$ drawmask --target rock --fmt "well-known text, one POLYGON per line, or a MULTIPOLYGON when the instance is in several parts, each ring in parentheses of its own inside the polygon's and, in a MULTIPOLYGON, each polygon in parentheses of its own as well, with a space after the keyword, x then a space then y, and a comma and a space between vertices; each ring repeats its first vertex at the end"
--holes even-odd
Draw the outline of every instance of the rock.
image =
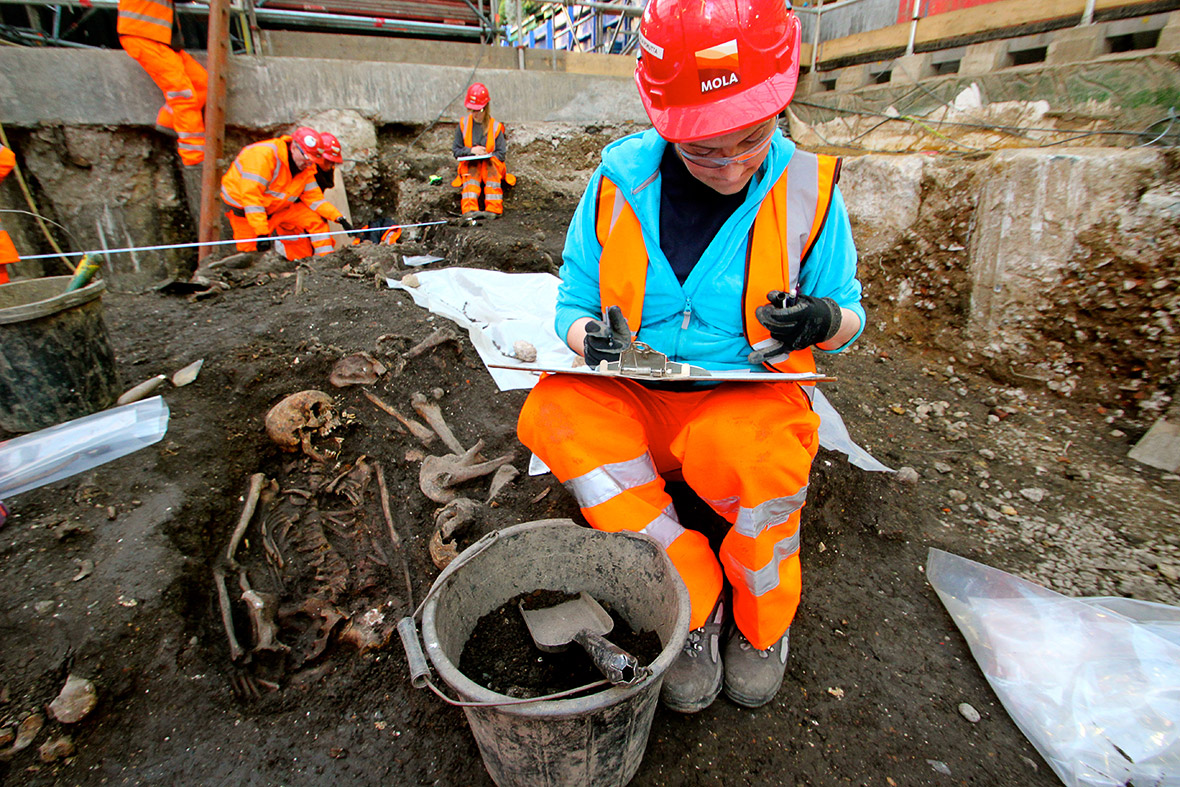
POLYGON ((948 490, 948 496, 952 503, 959 504, 966 502, 968 496, 963 491, 956 489, 948 490))
POLYGON ((93 710, 97 703, 97 694, 93 683, 87 679, 74 675, 70 675, 58 696, 48 707, 48 711, 53 718, 64 724, 76 723, 84 718, 93 710))
POLYGON ((938 461, 934 465, 935 470, 941 474, 947 474, 951 473, 953 468, 948 464, 944 462, 938 461))
POLYGON ((1047 494, 1046 490, 1039 488, 1022 488, 1019 491, 1022 496, 1033 502, 1040 502, 1045 498, 1047 494))
POLYGON ((958 705, 958 712, 968 721, 974 724, 980 721, 981 717, 980 713, 971 705, 965 702, 958 705))
POLYGON ((938 773, 949 776, 951 775, 951 771, 948 765, 944 762, 936 760, 926 759, 927 763, 938 773))
POLYGON ((530 343, 524 340, 517 340, 513 346, 514 352, 517 359, 525 363, 531 363, 536 361, 537 357, 537 352, 535 347, 530 343))
POLYGON ((899 469, 895 475, 895 479, 899 483, 907 485, 912 485, 917 483, 920 477, 917 471, 911 467, 906 466, 899 469))
POLYGON ((991 461, 996 458, 996 454, 989 449, 983 448, 984 449, 979 449, 978 454, 986 460, 991 461))
POLYGON ((1016 516, 1018 513, 1017 509, 1016 509, 1010 505, 1005 504, 1000 506, 1000 513, 1006 516, 1016 516))
POLYGON ((182 387, 195 381, 204 363, 204 359, 200 359, 184 367, 173 374, 171 380, 173 387, 182 387))
POLYGON ((72 739, 68 736, 62 736, 46 742, 41 745, 38 750, 41 761, 45 763, 51 763, 73 755, 75 751, 75 747, 72 739))
POLYGON ((34 603, 34 610, 37 614, 42 616, 47 615, 52 612, 56 605, 56 602, 51 600, 45 600, 34 603))

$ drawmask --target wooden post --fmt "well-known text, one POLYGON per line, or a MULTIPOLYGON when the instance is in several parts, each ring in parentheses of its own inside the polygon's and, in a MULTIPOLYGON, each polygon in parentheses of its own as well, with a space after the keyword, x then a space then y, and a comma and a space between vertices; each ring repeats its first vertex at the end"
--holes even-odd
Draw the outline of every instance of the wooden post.
MULTIPOLYGON (((198 241, 204 244, 220 239, 219 183, 220 175, 218 162, 223 150, 229 41, 229 0, 210 0, 207 52, 208 56, 208 89, 205 111, 205 152, 202 173, 202 191, 198 241)), ((213 247, 202 245, 198 253, 198 270, 213 247)))

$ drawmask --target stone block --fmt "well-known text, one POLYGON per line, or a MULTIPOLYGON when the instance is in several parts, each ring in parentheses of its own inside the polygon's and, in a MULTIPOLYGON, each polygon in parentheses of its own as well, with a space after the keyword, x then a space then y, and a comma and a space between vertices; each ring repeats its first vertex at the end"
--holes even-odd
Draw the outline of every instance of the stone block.
POLYGON ((858 89, 872 83, 873 79, 868 66, 861 64, 847 67, 839 70, 836 79, 836 91, 849 91, 858 89))
POLYGON ((1008 58, 1008 42, 1003 40, 994 41, 970 45, 966 47, 966 52, 960 63, 958 72, 960 76, 973 76, 990 74, 1007 66, 1008 58))
POLYGON ((1045 63, 1049 65, 1084 62, 1096 59, 1106 53, 1105 30, 1100 24, 1055 31, 1047 48, 1045 63))
POLYGON ((1165 26, 1161 29, 1159 39, 1156 46, 1156 50, 1162 52, 1173 52, 1180 51, 1180 11, 1174 11, 1168 14, 1168 18, 1165 26))
POLYGON ((891 70, 890 84, 911 84, 937 75, 930 53, 918 53, 895 58, 891 70))

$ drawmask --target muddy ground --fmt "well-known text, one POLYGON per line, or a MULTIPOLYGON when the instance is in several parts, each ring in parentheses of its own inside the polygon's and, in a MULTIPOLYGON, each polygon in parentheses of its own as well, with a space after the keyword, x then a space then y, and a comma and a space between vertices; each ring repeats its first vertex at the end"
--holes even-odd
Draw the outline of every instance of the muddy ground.
MULTIPOLYGON (((172 415, 162 442, 78 477, 9 499, 14 515, 0 531, 0 724, 9 731, 53 700, 70 674, 94 681, 98 705, 81 721, 68 726, 48 718, 31 746, 0 761, 0 780, 7 784, 490 784, 461 711, 411 686, 392 623, 420 600, 438 573, 428 549, 439 505, 418 489, 420 457, 447 449, 420 444, 361 393, 363 388, 411 417, 415 391, 437 402, 463 448, 483 439, 485 458, 509 454, 520 475, 458 535, 460 548, 491 529, 542 518, 579 516, 571 497, 551 476, 530 477, 514 424, 525 392, 498 392, 466 339, 451 340, 407 359, 409 350, 446 324, 379 283, 382 271, 405 274, 393 252, 365 248, 295 267, 267 257, 248 269, 222 271, 231 288, 209 299, 157 293, 104 296, 104 308, 122 379, 127 385, 205 359, 196 383, 162 391, 172 415), (214 580, 255 473, 274 481, 235 556, 257 593, 276 597, 281 648, 232 662, 214 580), (331 395, 342 423, 312 440, 322 464, 282 451, 267 437, 263 417, 281 398, 309 388, 331 395), (335 388, 327 380, 338 359, 364 350, 389 369, 372 385, 335 388), (39 747, 66 736, 74 753, 46 763, 39 747), (284 568, 271 568, 258 522, 265 520, 284 568), (381 508, 377 465, 386 486, 398 551, 381 508), (330 599, 333 609, 306 606, 308 598, 330 599), (405 588, 400 556, 406 558, 413 596, 405 588)), ((1129 461, 1125 453, 1146 427, 1111 408, 997 380, 949 341, 957 317, 930 314, 923 344, 875 319, 853 350, 823 362, 839 380, 824 387, 857 441, 889 466, 917 470, 916 483, 854 469, 841 454, 820 451, 803 517, 804 592, 783 690, 770 706, 751 712, 723 699, 697 716, 657 713, 636 785, 788 784, 795 785, 1055 785, 1058 781, 999 704, 922 571, 930 547, 950 550, 1076 595, 1124 595, 1176 604, 1180 597, 1180 479, 1129 461), (966 701, 983 716, 972 724, 956 708, 966 701)), ((568 200, 511 202, 507 218, 479 226, 448 225, 428 231, 398 252, 430 251, 454 264, 517 271, 552 270, 573 205, 568 200)), ((253 639, 233 566, 228 569, 236 631, 248 649, 253 639)), ((486 476, 461 487, 465 496, 483 502, 489 489, 486 476)), ((681 519, 703 516, 686 501, 681 519)))

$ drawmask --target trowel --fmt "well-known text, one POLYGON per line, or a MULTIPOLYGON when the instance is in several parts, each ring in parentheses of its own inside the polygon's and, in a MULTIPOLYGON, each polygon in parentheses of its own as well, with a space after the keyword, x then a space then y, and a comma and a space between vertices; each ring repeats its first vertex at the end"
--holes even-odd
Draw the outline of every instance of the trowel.
POLYGON ((647 667, 640 667, 636 658, 604 638, 613 628, 614 622, 606 611, 595 599, 583 591, 577 598, 545 608, 527 609, 520 603, 520 610, 535 644, 540 649, 547 652, 561 652, 574 642, 584 648, 597 668, 614 684, 636 684, 651 674, 647 667))

